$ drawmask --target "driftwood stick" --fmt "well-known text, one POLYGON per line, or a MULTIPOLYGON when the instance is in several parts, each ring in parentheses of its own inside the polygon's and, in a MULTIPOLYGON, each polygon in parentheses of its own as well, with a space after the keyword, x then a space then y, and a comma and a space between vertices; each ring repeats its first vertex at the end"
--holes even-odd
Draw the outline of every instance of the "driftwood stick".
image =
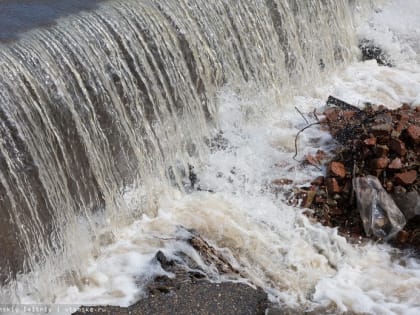
POLYGON ((293 156, 293 160, 294 158, 297 162, 296 157, 298 153, 298 150, 297 143, 299 135, 304 131, 309 128, 315 125, 319 125, 321 123, 319 122, 315 122, 313 123, 312 123, 308 125, 302 129, 296 134, 295 139, 295 155, 293 156))
POLYGON ((319 123, 319 119, 317 113, 317 109, 315 108, 313 112, 313 114, 317 122, 318 121, 319 123))
POLYGON ((305 120, 306 124, 309 124, 309 122, 302 112, 295 106, 296 107, 294 107, 296 111, 300 114, 303 119, 305 120))

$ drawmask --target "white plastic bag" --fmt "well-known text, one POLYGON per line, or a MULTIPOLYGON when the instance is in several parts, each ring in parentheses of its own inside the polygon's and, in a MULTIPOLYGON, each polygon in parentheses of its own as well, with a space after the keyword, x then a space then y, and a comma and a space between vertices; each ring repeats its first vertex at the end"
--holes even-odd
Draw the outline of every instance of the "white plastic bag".
POLYGON ((373 176, 369 175, 365 177, 358 177, 353 179, 353 185, 355 193, 356 193, 357 205, 363 224, 364 230, 367 236, 373 235, 379 238, 386 240, 390 239, 394 236, 405 226, 406 222, 405 217, 393 200, 384 189, 378 179, 373 176))

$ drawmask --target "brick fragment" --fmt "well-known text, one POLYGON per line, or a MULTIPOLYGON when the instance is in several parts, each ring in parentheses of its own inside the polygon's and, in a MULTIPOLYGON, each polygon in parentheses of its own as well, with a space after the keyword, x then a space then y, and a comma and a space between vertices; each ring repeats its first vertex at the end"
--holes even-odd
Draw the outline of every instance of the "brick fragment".
POLYGON ((420 143, 420 127, 415 125, 411 125, 411 126, 407 128, 407 133, 410 138, 417 144, 420 143))
POLYGON ((343 178, 346 176, 346 171, 344 166, 343 163, 336 161, 334 161, 330 163, 329 170, 331 175, 336 177, 343 178))
POLYGON ((417 177, 417 171, 413 170, 412 170, 405 172, 396 174, 394 178, 395 178, 396 183, 400 184, 401 185, 408 185, 413 184, 417 177))
POLYGON ((401 169, 402 167, 402 163, 400 158, 396 158, 392 160, 388 166, 389 169, 401 169))

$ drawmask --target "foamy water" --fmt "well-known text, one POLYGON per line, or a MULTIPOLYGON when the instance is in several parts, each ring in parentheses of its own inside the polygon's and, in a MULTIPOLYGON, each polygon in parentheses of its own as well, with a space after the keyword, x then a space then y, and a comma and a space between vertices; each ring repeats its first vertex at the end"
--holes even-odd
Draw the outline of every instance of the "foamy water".
MULTIPOLYGON (((130 305, 144 294, 144 285, 155 276, 167 274, 153 258, 158 249, 162 250, 169 258, 180 259, 176 254, 183 251, 215 281, 228 280, 228 276, 219 275, 211 266, 206 266, 197 253, 185 242, 188 232, 184 229, 194 229, 228 257, 233 265, 242 271, 244 280, 265 288, 273 302, 298 309, 332 308, 337 313, 349 311, 356 313, 381 314, 420 314, 420 261, 399 252, 384 244, 351 245, 333 229, 312 223, 302 213, 302 209, 288 206, 282 193, 273 193, 269 184, 273 179, 288 178, 294 181, 294 185, 303 185, 324 171, 311 166, 303 166, 293 159, 295 135, 306 123, 294 107, 303 112, 320 111, 329 94, 361 106, 366 101, 396 107, 403 102, 420 106, 420 19, 416 16, 420 9, 420 1, 392 1, 371 17, 370 23, 359 26, 358 31, 360 35, 381 44, 391 56, 396 64, 395 68, 380 67, 373 61, 355 63, 316 83, 309 91, 286 102, 276 93, 268 90, 255 92, 253 88, 237 90, 227 87, 218 94, 220 129, 226 142, 226 149, 214 151, 198 170, 199 185, 204 190, 184 193, 169 187, 161 187, 162 192, 153 209, 126 228, 106 234, 102 246, 94 249, 86 245, 85 254, 81 261, 86 267, 78 282, 66 282, 60 287, 49 288, 47 283, 36 291, 27 291, 23 277, 19 290, 21 303, 98 304, 130 305)), ((320 148, 328 151, 334 144, 329 135, 313 127, 299 136, 299 158, 320 148)), ((40 271, 31 278, 47 278, 47 272, 40 271)), ((140 192, 129 192, 127 198, 131 198, 140 192)))

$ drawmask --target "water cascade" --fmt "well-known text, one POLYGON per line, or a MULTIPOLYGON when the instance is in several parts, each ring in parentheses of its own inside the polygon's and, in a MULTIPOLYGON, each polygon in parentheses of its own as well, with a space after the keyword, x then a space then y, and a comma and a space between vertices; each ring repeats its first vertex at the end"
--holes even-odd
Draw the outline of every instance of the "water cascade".
POLYGON ((1 254, 0 263, 2 282, 10 282, 17 274, 27 272, 45 263, 53 255, 63 255, 68 265, 61 269, 77 270, 78 247, 66 241, 69 234, 79 235, 81 242, 100 242, 99 231, 116 229, 144 213, 153 213, 153 199, 167 185, 177 186, 181 191, 188 164, 196 165, 205 158, 207 150, 205 139, 212 136, 218 125, 215 95, 222 86, 230 86, 234 89, 274 89, 279 99, 285 99, 297 89, 354 57, 355 38, 353 32, 350 4, 348 0, 287 0, 201 1, 116 0, 102 3, 98 9, 59 19, 55 25, 23 34, 17 41, 3 44, 0 48, 0 237, 1 254), (134 201, 127 202, 123 195, 129 190, 137 192, 134 201))

